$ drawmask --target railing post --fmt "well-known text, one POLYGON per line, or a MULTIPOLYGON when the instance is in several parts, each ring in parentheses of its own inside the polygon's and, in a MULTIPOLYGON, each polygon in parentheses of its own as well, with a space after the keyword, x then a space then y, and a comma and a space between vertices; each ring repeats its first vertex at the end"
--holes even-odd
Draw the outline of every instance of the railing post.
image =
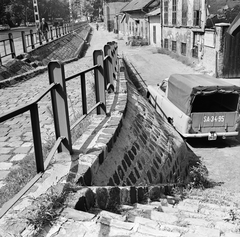
POLYGON ((56 61, 53 61, 48 64, 49 83, 57 83, 58 85, 56 89, 51 91, 52 105, 54 118, 54 122, 56 138, 57 139, 60 137, 65 137, 65 142, 61 144, 58 148, 58 152, 66 151, 68 150, 72 155, 72 145, 70 129, 70 125, 68 108, 67 97, 66 86, 64 69, 64 65, 60 62, 56 61))
MULTIPOLYGON (((30 36, 31 46, 33 50, 35 48, 34 43, 33 30, 30 30, 30 36)), ((40 38, 40 32, 39 34, 39 40, 40 38)))
POLYGON ((58 38, 58 29, 56 25, 55 29, 56 33, 56 38, 58 38))
POLYGON ((35 155, 36 164, 37 172, 44 172, 44 165, 42 149, 41 134, 40 127, 40 123, 38 109, 38 104, 33 104, 30 110, 31 119, 32 129, 33 138, 35 155))
POLYGON ((50 36, 51 40, 55 39, 53 37, 53 33, 52 26, 50 26, 50 36))
POLYGON ((109 42, 106 44, 110 45, 111 49, 111 55, 112 61, 113 75, 114 79, 116 79, 116 74, 115 59, 115 55, 114 46, 113 42, 109 42))
POLYGON ((8 34, 9 38, 10 48, 11 50, 12 58, 15 58, 16 56, 15 50, 13 37, 12 33, 10 33, 8 34))
POLYGON ((26 31, 21 31, 22 42, 23 48, 23 52, 26 53, 27 53, 26 41, 25 32, 26 31))
POLYGON ((107 82, 107 85, 109 82, 112 86, 113 84, 113 69, 112 60, 111 49, 110 45, 105 45, 104 48, 104 55, 109 57, 105 60, 104 67, 104 69, 107 82))
POLYGON ((42 33, 40 32, 38 32, 39 44, 42 45, 42 33))
POLYGON ((85 73, 81 74, 81 84, 82 100, 82 108, 83 114, 87 114, 87 97, 86 88, 85 73))
MULTIPOLYGON (((95 50, 93 53, 93 61, 94 65, 98 65, 99 67, 95 69, 94 70, 95 85, 96 95, 96 103, 101 102, 106 106, 105 89, 104 71, 103 66, 103 51, 101 50, 95 50)), ((97 107, 97 114, 103 114, 106 112, 101 108, 97 107)))
POLYGON ((115 70, 114 68, 116 78, 117 80, 117 53, 116 48, 117 50, 116 46, 116 42, 114 41, 112 41, 113 50, 114 54, 113 57, 114 55, 114 64, 115 70))
POLYGON ((116 75, 118 75, 119 71, 118 56, 118 43, 114 41, 115 55, 115 61, 116 75))

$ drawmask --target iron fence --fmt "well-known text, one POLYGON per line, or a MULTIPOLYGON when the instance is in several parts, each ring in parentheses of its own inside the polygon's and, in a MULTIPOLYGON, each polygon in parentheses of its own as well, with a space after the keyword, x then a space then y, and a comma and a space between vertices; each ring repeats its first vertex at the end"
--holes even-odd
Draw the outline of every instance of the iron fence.
POLYGON ((33 141, 37 173, 35 177, 17 194, 12 199, 6 203, 0 211, 0 218, 31 188, 44 173, 56 151, 73 153, 71 134, 71 130, 74 128, 94 110, 96 109, 97 114, 107 114, 106 107, 106 91, 114 91, 114 79, 117 79, 118 69, 118 62, 117 53, 118 47, 116 42, 109 42, 104 46, 104 50, 95 50, 93 53, 93 67, 69 77, 65 78, 64 64, 58 61, 53 61, 48 64, 49 87, 31 102, 10 112, 0 116, 0 123, 13 118, 25 112, 30 111, 33 141), (49 92, 51 94, 51 98, 54 122, 55 134, 56 138, 55 143, 45 161, 43 156, 38 104, 49 92), (67 94, 66 83, 72 79, 79 77, 81 81, 82 103, 82 117, 70 127, 70 123, 67 100, 67 94), (87 99, 85 74, 93 70, 94 72, 96 103, 92 108, 88 109, 87 106, 87 99))
MULTIPOLYGON (((33 30, 30 30, 30 33, 26 33, 25 31, 21 31, 22 50, 20 50, 24 53, 27 53, 28 51, 40 46, 44 43, 47 43, 48 41, 52 41, 80 28, 87 25, 87 22, 79 22, 81 23, 71 24, 73 25, 67 24, 60 27, 54 27, 50 26, 49 28, 49 32, 47 34, 47 38, 43 37, 43 35, 39 32, 33 32, 33 30)), ((2 55, 0 52, 0 65, 2 65, 2 58, 9 56, 13 57, 11 58, 16 58, 16 53, 14 41, 12 33, 8 33, 8 39, 0 40, 0 47, 2 47, 2 51, 1 49, 2 55)))

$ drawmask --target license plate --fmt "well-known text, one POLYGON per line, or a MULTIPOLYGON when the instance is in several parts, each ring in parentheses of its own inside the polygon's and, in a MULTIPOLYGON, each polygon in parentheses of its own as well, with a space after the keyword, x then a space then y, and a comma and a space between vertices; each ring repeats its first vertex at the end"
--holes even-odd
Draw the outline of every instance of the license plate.
POLYGON ((216 115, 218 116, 212 115, 205 115, 203 118, 203 122, 206 123, 224 123, 225 119, 225 116, 223 115, 216 115))
POLYGON ((214 132, 210 132, 208 136, 208 140, 216 140, 217 138, 217 134, 214 132))

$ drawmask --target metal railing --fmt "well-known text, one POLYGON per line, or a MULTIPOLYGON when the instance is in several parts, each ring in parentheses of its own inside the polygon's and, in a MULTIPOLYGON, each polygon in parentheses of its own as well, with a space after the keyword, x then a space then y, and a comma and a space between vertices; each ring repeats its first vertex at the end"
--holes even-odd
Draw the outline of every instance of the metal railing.
POLYGON ((118 69, 118 64, 117 51, 118 47, 116 42, 109 42, 104 47, 104 54, 102 50, 95 50, 93 53, 93 67, 69 77, 65 78, 64 67, 63 63, 56 61, 50 62, 48 66, 49 84, 48 88, 30 103, 14 110, 1 116, 0 117, 0 123, 13 118, 25 112, 30 111, 33 140, 37 173, 35 177, 17 194, 9 201, 5 203, 3 207, 0 211, 0 218, 32 187, 43 174, 47 168, 52 158, 56 151, 73 153, 72 147, 71 130, 74 128, 94 110, 96 109, 97 114, 106 114, 106 90, 114 90, 114 81, 117 77, 118 69), (56 141, 44 163, 43 154, 38 106, 38 102, 50 92, 51 94, 51 98, 56 141), (76 77, 80 77, 81 82, 82 102, 82 117, 70 127, 70 123, 67 100, 67 95, 66 82, 67 82, 76 77), (85 74, 93 70, 94 72, 95 89, 96 99, 96 104, 88 111, 87 104, 86 83, 85 74))
MULTIPOLYGON (((71 24, 73 25, 67 24, 60 27, 54 27, 50 26, 49 28, 49 32, 47 34, 47 39, 43 37, 43 35, 39 32, 33 32, 33 30, 29 30, 31 31, 27 35, 25 31, 21 31, 22 50, 20 50, 24 53, 28 53, 28 49, 35 49, 35 48, 40 46, 45 42, 52 41, 61 37, 69 33, 87 25, 87 22, 79 22, 81 23, 71 24)), ((12 33, 8 33, 8 39, 0 40, 0 47, 2 47, 2 51, 1 49, 2 55, 0 52, 0 66, 2 63, 2 58, 9 56, 13 57, 11 58, 16 58, 16 53, 14 41, 12 33)))

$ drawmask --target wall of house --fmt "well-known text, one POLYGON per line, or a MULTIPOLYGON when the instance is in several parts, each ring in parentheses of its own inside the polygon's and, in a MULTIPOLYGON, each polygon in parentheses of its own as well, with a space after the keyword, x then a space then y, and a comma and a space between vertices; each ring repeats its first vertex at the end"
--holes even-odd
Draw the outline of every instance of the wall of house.
POLYGON ((156 16, 152 16, 148 18, 149 20, 149 30, 150 34, 149 38, 150 44, 155 46, 157 47, 161 47, 161 33, 160 16, 158 15, 156 16), (156 27, 156 42, 154 42, 154 27, 156 27))
POLYGON ((205 38, 204 30, 206 19, 206 15, 205 0, 178 0, 177 3, 176 20, 176 24, 173 24, 173 5, 172 7, 173 0, 168 0, 168 20, 164 22, 165 13, 164 4, 163 7, 163 33, 162 37, 163 41, 163 47, 167 47, 167 49, 175 52, 180 55, 184 55, 192 60, 196 60, 197 63, 201 61, 207 66, 209 70, 213 70, 215 63, 212 59, 210 64, 208 61, 213 57, 210 55, 214 55, 214 59, 216 53, 214 47, 210 46, 205 47, 204 42, 204 36, 205 38), (197 15, 193 11, 197 9, 199 12, 199 24, 195 25, 196 21, 193 17, 197 15), (187 7, 187 15, 186 24, 183 24, 183 12, 187 7), (164 43, 165 39, 165 45, 164 43))
POLYGON ((136 12, 137 13, 132 13, 129 18, 127 16, 121 24, 120 22, 120 29, 124 30, 124 32, 121 32, 126 36, 139 36, 145 39, 148 39, 149 31, 148 22, 145 17, 145 15, 144 13, 136 12))
POLYGON ((117 15, 118 15, 123 7, 128 3, 127 1, 123 2, 124 1, 119 1, 117 2, 104 2, 103 6, 104 22, 105 28, 109 31, 113 31, 114 29, 114 23, 116 16, 117 15))

